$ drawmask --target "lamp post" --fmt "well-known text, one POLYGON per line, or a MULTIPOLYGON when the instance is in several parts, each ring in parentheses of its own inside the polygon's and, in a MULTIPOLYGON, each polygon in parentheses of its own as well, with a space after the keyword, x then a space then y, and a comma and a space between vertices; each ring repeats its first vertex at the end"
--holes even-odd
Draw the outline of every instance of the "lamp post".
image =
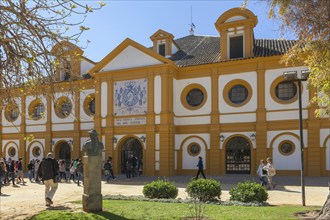
POLYGON ((301 87, 301 82, 307 80, 310 72, 307 70, 302 70, 300 75, 298 78, 298 74, 297 71, 288 71, 283 73, 284 79, 286 81, 297 82, 298 84, 298 89, 299 109, 299 122, 300 138, 301 158, 301 178, 302 198, 302 205, 305 206, 305 190, 304 171, 304 150, 303 133, 302 114, 302 106, 301 87))

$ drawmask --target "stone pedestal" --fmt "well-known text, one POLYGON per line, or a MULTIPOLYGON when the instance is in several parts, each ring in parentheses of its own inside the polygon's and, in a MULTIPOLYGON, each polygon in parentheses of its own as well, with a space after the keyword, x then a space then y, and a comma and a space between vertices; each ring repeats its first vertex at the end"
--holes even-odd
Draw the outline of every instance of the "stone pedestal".
POLYGON ((82 197, 83 206, 83 210, 87 212, 97 212, 102 211, 102 205, 101 182, 101 163, 102 159, 101 156, 101 152, 100 152, 99 156, 85 156, 83 157, 84 169, 84 193, 82 197))

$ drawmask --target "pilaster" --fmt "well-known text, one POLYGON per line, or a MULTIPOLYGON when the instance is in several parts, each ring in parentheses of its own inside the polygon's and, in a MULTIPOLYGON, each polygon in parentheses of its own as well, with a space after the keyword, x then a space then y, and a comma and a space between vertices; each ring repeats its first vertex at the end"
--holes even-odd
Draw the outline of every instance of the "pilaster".
POLYGON ((219 150, 220 142, 219 137, 220 133, 219 118, 219 104, 218 100, 219 88, 219 84, 218 82, 219 76, 216 69, 215 68, 212 72, 211 79, 212 87, 211 85, 212 93, 211 95, 212 99, 212 106, 211 119, 210 132, 210 141, 209 160, 206 160, 206 167, 209 172, 210 175, 218 175, 221 173, 220 170, 220 163, 223 162, 219 157, 220 153, 220 148, 219 150))
POLYGON ((174 124, 173 101, 173 74, 169 73, 164 73, 161 75, 162 91, 162 107, 160 115, 160 123, 159 127, 160 141, 160 163, 159 176, 171 176, 175 174, 174 165, 174 124))
POLYGON ((145 173, 145 175, 150 176, 154 176, 155 174, 155 135, 156 131, 155 122, 154 101, 155 96, 154 89, 154 75, 151 73, 149 73, 147 78, 148 80, 148 103, 147 107, 146 124, 147 122, 146 129, 146 138, 145 163, 144 167, 145 173))

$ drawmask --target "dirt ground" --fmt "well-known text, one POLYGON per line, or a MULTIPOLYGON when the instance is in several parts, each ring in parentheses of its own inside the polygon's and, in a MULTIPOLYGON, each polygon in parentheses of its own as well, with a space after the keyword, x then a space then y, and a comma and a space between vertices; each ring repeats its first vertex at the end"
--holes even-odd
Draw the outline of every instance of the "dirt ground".
MULTIPOLYGON (((26 178, 27 183, 18 187, 13 187, 12 185, 3 187, 2 191, 4 194, 0 196, 0 219, 25 219, 36 214, 41 211, 46 209, 44 198, 44 185, 34 183, 30 183, 26 178)), ((49 209, 70 210, 81 209, 81 205, 74 204, 69 202, 81 200, 83 192, 83 187, 73 183, 59 183, 58 189, 53 199, 54 204, 49 209)), ((142 189, 145 182, 149 182, 153 179, 141 177, 136 178, 131 181, 127 181, 123 176, 118 178, 119 179, 108 184, 102 182, 102 195, 142 195, 142 189)), ((301 187, 294 184, 279 185, 273 190, 269 191, 269 198, 268 202, 272 205, 281 205, 285 204, 290 205, 302 205, 301 187)), ((329 192, 328 186, 319 186, 316 183, 316 186, 306 186, 306 206, 323 206, 329 192)), ((189 178, 183 179, 186 177, 179 177, 174 179, 179 189, 179 197, 186 198, 185 187, 189 178)), ((221 185, 222 191, 221 200, 224 201, 229 200, 229 188, 233 185, 230 183, 225 183, 221 185)))

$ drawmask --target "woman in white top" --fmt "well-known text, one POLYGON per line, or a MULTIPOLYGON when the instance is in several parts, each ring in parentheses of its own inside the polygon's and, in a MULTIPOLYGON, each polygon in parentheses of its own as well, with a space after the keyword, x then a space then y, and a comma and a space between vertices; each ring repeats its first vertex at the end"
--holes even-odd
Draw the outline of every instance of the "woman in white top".
POLYGON ((277 175, 276 174, 275 168, 272 163, 272 158, 267 158, 267 163, 266 167, 267 171, 267 175, 269 186, 273 189, 275 188, 277 184, 272 180, 273 176, 277 175))

